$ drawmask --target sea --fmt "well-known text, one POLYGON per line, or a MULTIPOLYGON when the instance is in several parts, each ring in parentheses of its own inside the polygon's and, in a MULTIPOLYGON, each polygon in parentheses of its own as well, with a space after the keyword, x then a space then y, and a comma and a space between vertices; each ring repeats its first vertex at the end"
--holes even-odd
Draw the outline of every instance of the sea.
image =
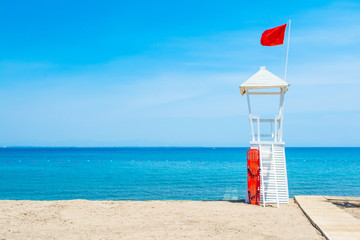
MULTIPOLYGON (((170 147, 148 148, 0 148, 0 200, 62 200, 77 199, 100 200, 238 200, 245 198, 247 177, 246 158, 247 148, 174 148, 170 147)), ((360 148, 300 148, 286 147, 286 156, 289 190, 290 196, 299 195, 356 196, 360 196, 360 148)))

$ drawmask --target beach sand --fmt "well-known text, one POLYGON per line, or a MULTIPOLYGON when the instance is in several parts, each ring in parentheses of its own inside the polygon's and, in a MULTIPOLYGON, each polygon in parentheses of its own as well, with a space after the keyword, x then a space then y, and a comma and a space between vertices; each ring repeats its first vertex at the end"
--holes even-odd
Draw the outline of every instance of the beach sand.
POLYGON ((331 200, 331 202, 351 215, 356 218, 360 220, 360 197, 359 200, 344 200, 340 199, 336 200, 331 200))
POLYGON ((274 207, 264 207, 250 205, 240 202, 214 201, 93 201, 81 200, 59 201, 15 201, 1 200, 0 205, 0 239, 248 239, 324 239, 310 223, 299 208, 292 200, 290 205, 283 205, 278 209, 274 207))

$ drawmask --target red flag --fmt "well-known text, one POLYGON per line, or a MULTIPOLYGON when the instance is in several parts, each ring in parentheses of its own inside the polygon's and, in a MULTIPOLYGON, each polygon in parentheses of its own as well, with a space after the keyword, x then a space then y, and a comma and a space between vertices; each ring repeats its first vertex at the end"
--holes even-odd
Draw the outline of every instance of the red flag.
POLYGON ((263 32, 261 39, 261 45, 266 46, 274 46, 283 44, 285 32, 287 24, 285 24, 271 29, 269 29, 263 32))

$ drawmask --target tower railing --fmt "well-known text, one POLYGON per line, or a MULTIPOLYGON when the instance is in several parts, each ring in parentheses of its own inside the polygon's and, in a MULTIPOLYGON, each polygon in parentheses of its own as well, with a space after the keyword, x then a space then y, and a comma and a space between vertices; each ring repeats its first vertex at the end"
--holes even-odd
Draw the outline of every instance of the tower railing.
POLYGON ((266 138, 271 141, 276 142, 281 142, 282 140, 281 123, 281 117, 277 116, 273 118, 260 118, 260 116, 249 115, 251 116, 249 116, 251 127, 252 141, 256 141, 258 142, 263 141, 262 138, 266 138))

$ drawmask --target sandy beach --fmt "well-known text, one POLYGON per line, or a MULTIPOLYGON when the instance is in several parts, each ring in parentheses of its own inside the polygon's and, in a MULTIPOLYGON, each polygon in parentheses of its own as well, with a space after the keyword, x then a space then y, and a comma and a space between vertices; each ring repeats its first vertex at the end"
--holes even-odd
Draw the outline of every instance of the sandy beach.
POLYGON ((310 223, 296 204, 292 200, 289 206, 285 205, 280 208, 254 206, 239 202, 217 201, 92 201, 82 200, 60 201, 12 201, 2 200, 0 204, 1 215, 0 220, 0 239, 324 239, 310 223))
POLYGON ((336 199, 331 199, 330 202, 331 202, 341 209, 342 209, 349 214, 354 217, 360 220, 360 198, 358 197, 350 197, 344 199, 344 198, 339 197, 336 199))

